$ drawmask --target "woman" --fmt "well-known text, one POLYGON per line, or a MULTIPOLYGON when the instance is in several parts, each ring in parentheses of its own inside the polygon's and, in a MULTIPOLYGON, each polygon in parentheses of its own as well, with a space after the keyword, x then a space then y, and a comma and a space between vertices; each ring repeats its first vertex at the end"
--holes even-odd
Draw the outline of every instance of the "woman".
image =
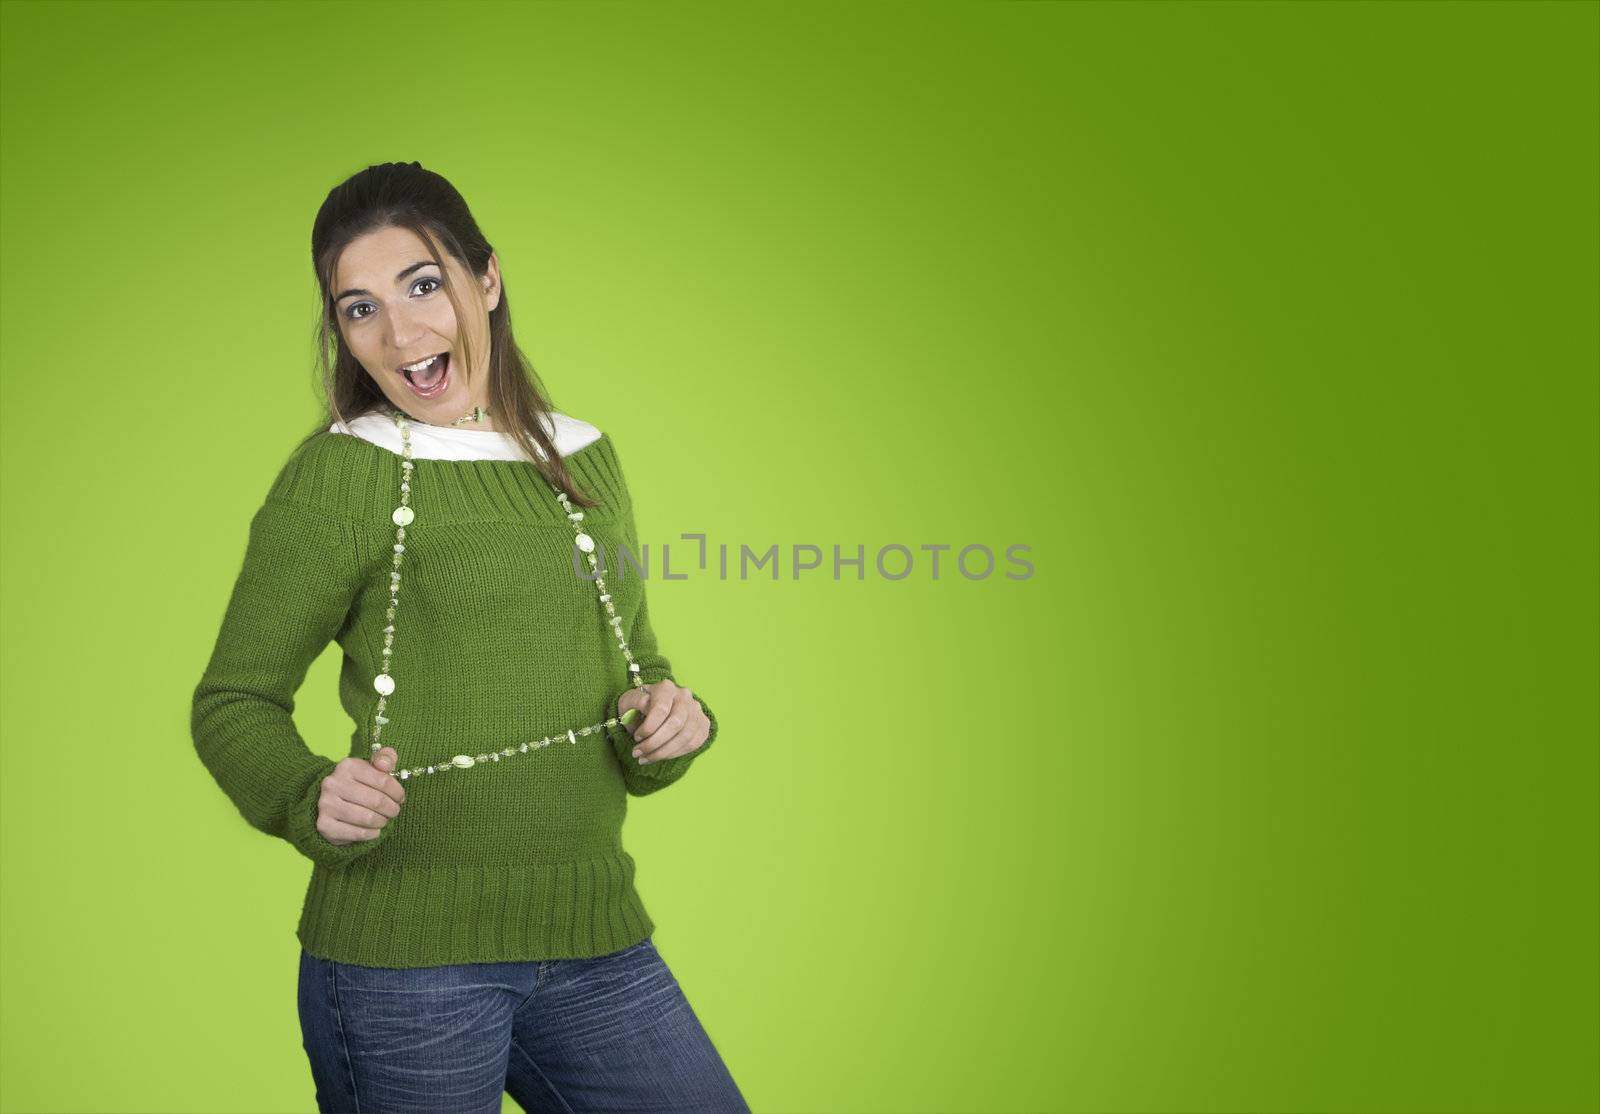
POLYGON ((678 782, 716 738, 717 720, 701 698, 677 682, 650 625, 642 579, 614 555, 641 551, 620 456, 609 434, 551 408, 515 344, 498 261, 457 191, 442 177, 411 163, 371 166, 331 191, 313 225, 312 254, 322 294, 321 343, 328 414, 292 452, 251 521, 246 553, 210 661, 193 695, 192 730, 199 757, 251 825, 286 840, 314 863, 298 926, 300 1018, 320 1111, 499 1111, 505 1090, 527 1111, 749 1110, 659 952, 620 835, 628 799, 678 782), (339 697, 355 725, 349 756, 337 762, 310 751, 291 720, 295 692, 330 638, 344 649, 339 697))

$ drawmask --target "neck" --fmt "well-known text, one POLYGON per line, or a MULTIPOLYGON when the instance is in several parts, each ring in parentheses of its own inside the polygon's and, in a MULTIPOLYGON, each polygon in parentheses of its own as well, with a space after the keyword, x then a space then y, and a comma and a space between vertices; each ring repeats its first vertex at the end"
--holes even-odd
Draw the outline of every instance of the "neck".
MULTIPOLYGON (((402 411, 412 423, 441 429, 483 431, 488 432, 503 432, 494 421, 487 407, 482 407, 480 419, 474 420, 474 410, 469 408, 464 414, 456 416, 462 418, 459 422, 449 418, 438 421, 431 421, 413 414, 409 411, 402 411)), ((394 411, 394 407, 390 405, 389 410, 394 411)))
POLYGON ((450 422, 453 427, 479 429, 493 429, 493 424, 486 408, 481 406, 475 406, 470 412, 450 422))

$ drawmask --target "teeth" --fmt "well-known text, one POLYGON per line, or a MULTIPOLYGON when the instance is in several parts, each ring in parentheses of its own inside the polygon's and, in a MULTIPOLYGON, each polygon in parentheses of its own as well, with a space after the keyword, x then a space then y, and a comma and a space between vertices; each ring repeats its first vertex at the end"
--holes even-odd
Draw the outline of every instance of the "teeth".
POLYGON ((400 370, 403 372, 411 372, 420 371, 432 364, 439 358, 438 354, 411 365, 404 365, 400 370))

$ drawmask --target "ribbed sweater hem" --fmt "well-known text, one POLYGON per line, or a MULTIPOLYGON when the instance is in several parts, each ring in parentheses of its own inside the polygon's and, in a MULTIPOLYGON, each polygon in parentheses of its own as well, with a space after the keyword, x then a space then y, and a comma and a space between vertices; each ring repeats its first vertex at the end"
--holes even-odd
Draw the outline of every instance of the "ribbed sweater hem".
POLYGON ((296 933, 301 944, 313 956, 343 963, 390 968, 410 968, 452 964, 594 957, 622 950, 651 936, 655 927, 634 886, 634 859, 625 852, 596 859, 552 864, 490 863, 427 867, 413 865, 314 867, 296 933), (398 909, 409 911, 404 920, 395 916, 398 909))

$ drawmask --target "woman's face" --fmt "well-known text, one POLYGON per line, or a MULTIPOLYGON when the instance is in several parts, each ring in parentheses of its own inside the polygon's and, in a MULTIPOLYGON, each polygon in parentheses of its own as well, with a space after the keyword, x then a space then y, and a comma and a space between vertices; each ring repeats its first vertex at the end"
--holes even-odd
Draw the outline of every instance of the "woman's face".
POLYGON ((500 288, 497 259, 492 255, 485 276, 478 280, 449 253, 444 253, 445 272, 430 259, 422 241, 409 229, 389 227, 360 236, 345 248, 335 268, 335 308, 345 343, 393 404, 425 423, 444 426, 480 405, 487 406, 488 311, 498 305, 500 288), (479 366, 469 370, 458 365, 460 323, 443 288, 452 283, 472 319, 466 323, 479 366), (478 282, 487 305, 478 311, 471 285, 478 282), (415 367, 431 357, 440 357, 429 366, 415 367))

